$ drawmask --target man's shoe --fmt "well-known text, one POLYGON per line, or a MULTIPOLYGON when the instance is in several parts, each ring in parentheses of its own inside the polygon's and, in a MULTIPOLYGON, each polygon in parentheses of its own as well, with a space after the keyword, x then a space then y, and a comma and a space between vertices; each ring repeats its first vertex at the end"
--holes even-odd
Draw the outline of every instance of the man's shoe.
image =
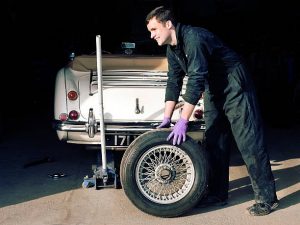
POLYGON ((215 196, 209 195, 207 196, 206 196, 201 200, 199 202, 196 207, 199 208, 207 207, 212 206, 223 206, 227 204, 227 200, 222 200, 219 198, 215 196))
POLYGON ((252 206, 248 208, 247 209, 250 215, 255 216, 262 216, 270 214, 271 212, 279 206, 279 202, 277 199, 276 201, 269 203, 256 203, 252 206))

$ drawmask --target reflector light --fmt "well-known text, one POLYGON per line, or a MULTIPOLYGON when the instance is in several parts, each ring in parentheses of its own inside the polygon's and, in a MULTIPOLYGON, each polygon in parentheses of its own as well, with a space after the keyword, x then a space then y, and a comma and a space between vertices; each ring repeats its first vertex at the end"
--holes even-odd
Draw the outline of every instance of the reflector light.
POLYGON ((69 112, 69 118, 72 120, 77 120, 79 117, 79 113, 77 111, 73 110, 69 112))
POLYGON ((76 91, 69 91, 67 97, 68 95, 68 99, 73 101, 77 99, 78 97, 78 95, 76 91))
POLYGON ((199 109, 196 109, 194 112, 194 117, 197 119, 202 119, 203 117, 203 111, 199 109))
POLYGON ((64 121, 66 121, 68 119, 68 115, 65 113, 61 113, 59 116, 59 120, 64 121))

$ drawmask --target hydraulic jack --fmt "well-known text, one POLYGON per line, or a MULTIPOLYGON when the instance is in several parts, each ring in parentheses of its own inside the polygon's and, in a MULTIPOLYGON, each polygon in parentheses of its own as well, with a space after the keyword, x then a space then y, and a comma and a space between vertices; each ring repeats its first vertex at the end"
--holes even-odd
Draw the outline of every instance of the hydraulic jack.
POLYGON ((93 173, 92 177, 86 176, 82 184, 82 187, 87 188, 94 187, 98 190, 104 188, 110 187, 111 188, 119 188, 120 186, 120 181, 119 176, 115 167, 116 161, 115 155, 113 151, 108 151, 106 156, 107 164, 108 165, 106 169, 104 169, 101 163, 103 160, 101 152, 97 151, 97 164, 92 166, 93 173))
MULTIPOLYGON (((101 39, 100 35, 97 35, 96 38, 97 67, 98 81, 97 79, 98 85, 98 89, 100 120, 100 125, 101 147, 101 152, 97 150, 97 164, 94 170, 94 174, 91 178, 85 177, 82 184, 83 188, 94 187, 97 189, 108 187, 113 187, 117 188, 118 184, 117 183, 117 176, 114 167, 114 157, 110 157, 110 159, 113 159, 113 166, 111 169, 107 164, 107 155, 105 137, 104 111, 103 108, 103 97, 102 74, 102 62, 101 39), (99 163, 102 162, 102 164, 99 163)), ((97 128, 96 131, 97 133, 97 128)))

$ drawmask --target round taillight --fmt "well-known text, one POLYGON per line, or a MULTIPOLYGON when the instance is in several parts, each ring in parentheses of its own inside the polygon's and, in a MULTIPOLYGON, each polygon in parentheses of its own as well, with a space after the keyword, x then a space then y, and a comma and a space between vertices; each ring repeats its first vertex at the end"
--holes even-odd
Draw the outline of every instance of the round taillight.
POLYGON ((73 101, 77 99, 78 97, 78 95, 76 91, 69 91, 67 97, 68 95, 68 99, 73 101))
POLYGON ((77 120, 79 117, 79 113, 77 111, 73 110, 69 112, 69 119, 73 120, 77 120))
POLYGON ((203 111, 199 109, 197 109, 193 112, 195 113, 193 114, 196 119, 202 119, 203 117, 203 111))
POLYGON ((59 115, 59 120, 64 121, 66 121, 68 119, 68 115, 65 113, 63 113, 59 115))

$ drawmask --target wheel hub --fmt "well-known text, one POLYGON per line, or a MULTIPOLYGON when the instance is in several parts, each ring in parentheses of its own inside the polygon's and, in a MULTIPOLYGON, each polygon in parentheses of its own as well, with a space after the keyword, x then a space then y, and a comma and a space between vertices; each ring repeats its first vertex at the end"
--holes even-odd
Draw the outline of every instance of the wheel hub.
POLYGON ((162 164, 158 166, 157 167, 155 170, 155 177, 157 181, 164 184, 169 183, 173 180, 176 175, 176 171, 171 165, 167 164, 162 164))

